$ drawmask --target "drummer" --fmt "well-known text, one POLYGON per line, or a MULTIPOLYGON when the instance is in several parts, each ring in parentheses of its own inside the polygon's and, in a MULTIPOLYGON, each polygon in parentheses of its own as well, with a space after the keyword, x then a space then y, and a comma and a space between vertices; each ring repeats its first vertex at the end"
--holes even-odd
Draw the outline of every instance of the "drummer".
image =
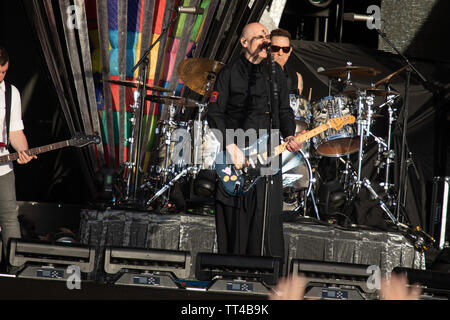
MULTIPOLYGON (((309 106, 304 104, 299 105, 300 100, 306 103, 306 99, 300 99, 303 91, 303 79, 300 73, 287 68, 286 64, 293 50, 290 43, 291 39, 291 35, 289 31, 279 28, 272 31, 270 36, 271 38, 271 52, 273 53, 274 59, 281 67, 286 77, 289 95, 289 99, 296 118, 296 134, 305 133, 309 126, 308 114, 310 113, 309 106)), ((308 144, 304 144, 304 148, 308 148, 308 144)))
POLYGON ((274 56, 274 60, 280 65, 286 76, 288 86, 290 93, 299 96, 302 94, 303 88, 303 79, 300 73, 293 70, 287 70, 286 64, 292 52, 292 47, 290 43, 291 39, 291 35, 289 31, 280 28, 272 31, 271 34, 271 51, 274 56))

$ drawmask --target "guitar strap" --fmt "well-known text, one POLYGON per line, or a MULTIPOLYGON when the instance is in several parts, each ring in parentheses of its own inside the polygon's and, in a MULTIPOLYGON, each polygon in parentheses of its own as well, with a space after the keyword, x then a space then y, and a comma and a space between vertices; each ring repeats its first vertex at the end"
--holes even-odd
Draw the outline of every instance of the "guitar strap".
POLYGON ((9 134, 10 116, 11 112, 12 96, 12 89, 10 84, 5 81, 5 120, 7 136, 7 140, 9 141, 9 134))

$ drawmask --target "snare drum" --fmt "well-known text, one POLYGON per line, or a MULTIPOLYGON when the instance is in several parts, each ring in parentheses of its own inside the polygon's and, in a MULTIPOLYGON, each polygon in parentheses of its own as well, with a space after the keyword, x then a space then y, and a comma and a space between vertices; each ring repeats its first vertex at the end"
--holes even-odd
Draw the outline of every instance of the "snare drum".
POLYGON ((298 134, 305 130, 309 129, 310 125, 311 113, 311 107, 309 101, 302 97, 295 94, 290 94, 289 97, 290 101, 290 105, 294 112, 295 119, 296 125, 296 130, 295 134, 298 134))
MULTIPOLYGON (((328 157, 339 157, 339 156, 351 154, 359 150, 359 139, 355 125, 346 124, 339 130, 337 130, 330 128, 312 139, 315 148, 318 154, 328 157)), ((330 119, 352 114, 353 108, 352 102, 349 98, 342 96, 328 96, 313 104, 312 105, 312 110, 313 126, 314 128, 326 123, 330 119)))

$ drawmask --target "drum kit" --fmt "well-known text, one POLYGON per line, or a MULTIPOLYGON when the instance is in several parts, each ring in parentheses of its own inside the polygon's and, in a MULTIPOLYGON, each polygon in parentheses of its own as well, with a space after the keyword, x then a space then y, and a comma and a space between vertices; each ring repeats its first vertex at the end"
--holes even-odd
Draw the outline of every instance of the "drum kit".
POLYGON ((345 66, 327 69, 320 68, 317 74, 328 77, 329 95, 313 102, 306 99, 302 96, 290 94, 290 103, 295 115, 297 133, 315 128, 325 123, 330 119, 353 114, 356 120, 354 124, 347 124, 338 130, 331 128, 313 138, 307 143, 296 154, 288 153, 283 153, 283 181, 284 210, 291 211, 303 211, 303 215, 307 216, 309 212, 314 212, 317 218, 321 220, 318 203, 325 200, 320 198, 316 201, 315 194, 326 181, 321 177, 320 173, 323 160, 335 161, 340 167, 335 178, 342 187, 345 198, 344 205, 341 201, 340 211, 350 207, 355 200, 362 188, 367 188, 373 199, 379 199, 381 208, 396 225, 402 222, 391 211, 395 205, 395 192, 390 169, 394 161, 395 152, 392 148, 392 130, 396 115, 396 99, 400 97, 399 92, 392 90, 389 85, 392 78, 404 70, 404 67, 368 87, 359 88, 351 81, 355 77, 372 77, 381 73, 372 67, 353 66, 349 61, 345 66), (376 161, 377 173, 384 169, 383 181, 373 185, 362 173, 362 168, 365 163, 364 152, 374 142, 378 144, 376 161), (383 118, 380 112, 383 108, 387 109, 388 119, 388 131, 386 140, 375 135, 372 130, 375 121, 383 118), (333 81, 338 84, 335 88, 331 88, 333 81), (332 90, 337 93, 331 95, 332 90), (284 170, 287 165, 289 170, 284 170))
MULTIPOLYGON (((391 147, 392 128, 396 118, 395 100, 401 95, 389 87, 391 79, 406 68, 400 69, 374 84, 364 88, 357 88, 352 82, 353 77, 371 77, 380 73, 371 67, 355 66, 348 62, 347 66, 320 70, 317 74, 340 81, 340 90, 336 93, 312 102, 299 95, 290 95, 290 105, 294 112, 296 125, 296 134, 316 128, 331 119, 352 114, 356 119, 355 124, 347 124, 339 130, 331 128, 304 143, 302 149, 295 153, 283 152, 282 157, 283 191, 284 203, 283 210, 301 213, 307 217, 313 210, 319 220, 320 216, 315 195, 321 181, 319 163, 323 158, 334 159, 344 167, 339 173, 339 181, 343 186, 347 202, 352 201, 364 186, 371 193, 382 199, 374 189, 381 190, 389 196, 388 203, 382 203, 383 209, 394 223, 400 223, 389 209, 396 205, 390 171, 394 156, 394 151, 391 147), (377 168, 385 170, 384 179, 379 184, 381 188, 374 188, 368 179, 362 176, 364 152, 369 140, 378 143, 377 168), (388 134, 386 140, 375 135, 371 129, 375 120, 382 117, 377 113, 383 108, 387 109, 388 119, 388 134), (375 98, 383 100, 379 103, 375 103, 375 98), (353 166, 355 155, 357 160, 353 166)), ((157 210, 170 205, 170 191, 182 177, 192 181, 205 172, 214 172, 214 163, 216 155, 220 152, 220 144, 206 122, 207 105, 216 77, 225 64, 204 58, 190 58, 181 62, 177 69, 179 77, 188 88, 202 97, 201 101, 170 95, 155 94, 145 96, 145 100, 162 105, 166 108, 168 118, 159 120, 155 131, 154 150, 148 169, 139 187, 145 196, 141 204, 143 208, 157 210), (191 119, 180 120, 187 109, 197 114, 191 119)), ((109 82, 130 87, 137 87, 141 84, 132 81, 110 80, 109 82)), ((161 93, 168 93, 169 89, 147 86, 146 89, 161 93)), ((209 181, 209 196, 213 196, 215 185, 214 181, 209 181)), ((209 174, 210 180, 215 178, 215 174, 209 174)))

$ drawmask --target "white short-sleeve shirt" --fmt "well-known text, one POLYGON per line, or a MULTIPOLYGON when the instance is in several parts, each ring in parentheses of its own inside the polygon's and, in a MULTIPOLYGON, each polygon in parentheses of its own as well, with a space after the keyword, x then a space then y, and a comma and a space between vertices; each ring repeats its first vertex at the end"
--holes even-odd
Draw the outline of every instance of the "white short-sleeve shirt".
MULTIPOLYGON (((9 127, 10 131, 19 131, 24 129, 22 118, 21 107, 21 101, 20 94, 18 90, 15 86, 11 85, 11 115, 9 127)), ((6 107, 5 91, 6 91, 5 81, 0 82, 0 142, 7 144, 7 140, 8 136, 6 130, 6 123, 5 119, 6 107)), ((13 170, 13 164, 11 162, 4 164, 0 165, 0 176, 8 173, 13 170)), ((8 150, 5 148, 0 148, 0 156, 9 154, 8 150)))

